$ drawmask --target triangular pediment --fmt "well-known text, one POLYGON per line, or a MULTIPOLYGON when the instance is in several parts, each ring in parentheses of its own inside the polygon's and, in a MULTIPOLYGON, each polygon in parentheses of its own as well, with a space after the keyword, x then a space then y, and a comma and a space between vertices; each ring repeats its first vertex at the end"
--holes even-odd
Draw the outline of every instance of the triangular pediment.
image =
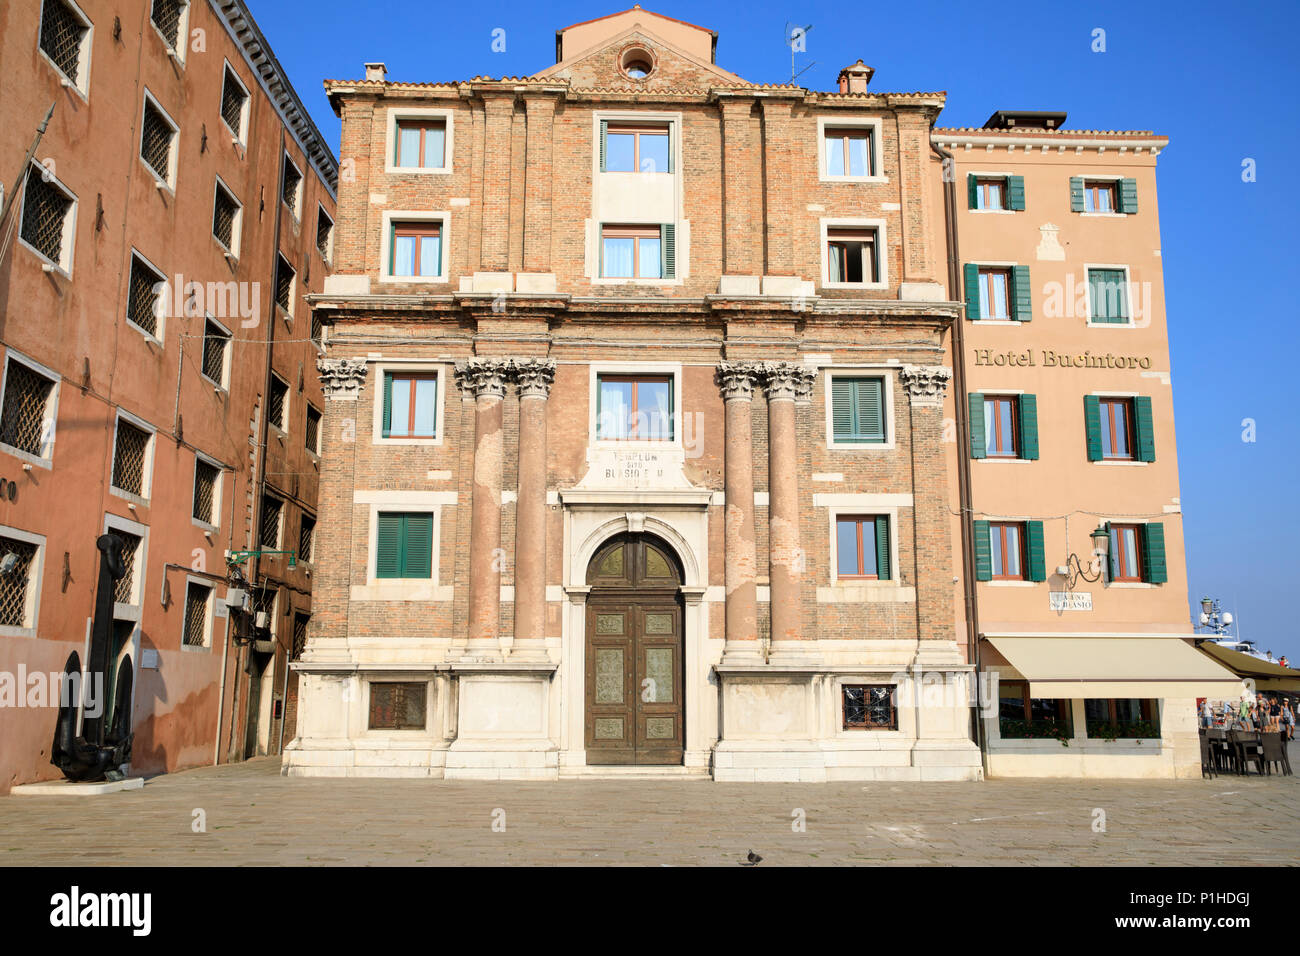
POLYGON ((744 79, 692 54, 653 29, 654 24, 643 15, 616 35, 603 37, 587 48, 571 52, 566 49, 563 61, 537 74, 537 78, 567 79, 573 88, 656 90, 700 90, 722 85, 746 84, 744 79), (651 68, 643 78, 637 77, 626 67, 642 62, 651 68))

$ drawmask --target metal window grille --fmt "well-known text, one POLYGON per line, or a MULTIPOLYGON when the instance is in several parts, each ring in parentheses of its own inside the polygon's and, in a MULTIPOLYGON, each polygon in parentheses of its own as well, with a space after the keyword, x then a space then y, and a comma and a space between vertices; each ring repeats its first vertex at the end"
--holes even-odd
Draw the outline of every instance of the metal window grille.
POLYGON ((204 375, 217 384, 222 384, 224 379, 224 369, 227 345, 231 337, 214 323, 208 320, 205 325, 202 361, 202 371, 204 375))
POLYGON ((316 522, 314 518, 303 514, 300 531, 298 560, 310 563, 312 559, 312 552, 316 522))
POLYGON ((213 223, 213 233, 226 249, 233 251, 234 222, 239 208, 235 200, 222 188, 218 186, 215 197, 213 223))
POLYGON ((206 626, 208 609, 212 588, 195 582, 190 582, 187 587, 183 641, 186 646, 204 646, 206 642, 206 626))
POLYGON ((288 395, 288 385, 276 377, 272 376, 268 406, 269 422, 282 430, 286 430, 285 425, 286 406, 288 395))
POLYGON ((209 463, 199 459, 196 463, 194 488, 193 517, 209 524, 215 524, 214 518, 216 489, 220 474, 220 469, 209 463))
POLYGON ((280 522, 284 503, 270 496, 264 496, 262 510, 259 545, 261 549, 278 550, 280 541, 280 522))
POLYGON ((153 0, 151 19, 170 46, 174 49, 178 49, 180 19, 186 5, 184 0, 153 0))
POLYGON ((7 537, 0 537, 0 557, 12 553, 17 559, 13 568, 6 574, 0 575, 0 626, 23 627, 27 625, 27 596, 32 566, 37 550, 37 545, 7 537))
POLYGON ((844 685, 842 689, 844 728, 897 729, 897 716, 894 704, 894 694, 895 688, 891 685, 844 685))
POLYGON ((120 490, 139 496, 144 496, 144 478, 146 457, 151 434, 131 424, 123 419, 118 419, 113 469, 112 485, 120 490))
POLYGON ((133 603, 133 589, 137 566, 137 559, 141 542, 141 537, 115 529, 111 533, 123 540, 122 559, 125 569, 125 574, 115 584, 115 601, 119 603, 133 603))
POLYGON ((309 615, 295 614, 293 628, 293 638, 291 660, 299 660, 306 647, 309 615))
POLYGON ((55 382, 19 363, 11 360, 8 369, 2 412, 0 410, 0 442, 38 457, 44 454, 45 423, 49 402, 55 382))
POLYGON ((143 116, 141 146, 141 157, 162 180, 169 180, 171 147, 175 131, 159 109, 146 99, 143 116))
POLYGON ((285 261, 283 257, 279 257, 277 261, 276 278, 276 304, 286 312, 292 313, 292 292, 295 273, 292 267, 285 261))
POLYGON ((313 311, 311 317, 311 339, 318 343, 322 341, 323 331, 323 323, 318 313, 313 311))
POLYGON ((283 192, 282 197, 284 202, 295 216, 297 216, 298 191, 302 176, 286 156, 284 162, 283 192))
POLYGON ((305 444, 307 449, 318 454, 320 453, 319 437, 321 418, 321 413, 309 405, 307 409, 305 432, 305 444))
POLYGON ((328 261, 330 257, 330 242, 333 229, 333 224, 328 217, 321 213, 318 219, 316 242, 318 250, 323 258, 328 261))
POLYGON ((45 0, 42 16, 39 46, 73 83, 79 82, 81 47, 89 28, 62 0, 45 0))
POLYGON ((425 728, 427 684, 413 682, 407 683, 371 682, 369 686, 370 695, 369 724, 370 729, 421 729, 425 728))
POLYGON ((160 300, 160 292, 154 288, 166 280, 137 257, 132 260, 128 293, 127 316, 130 321, 151 335, 157 335, 160 300))
POLYGON ((232 132, 238 136, 241 132, 243 108, 248 96, 231 73, 227 71, 224 78, 221 106, 221 112, 223 119, 232 132))
POLYGON ((63 237, 65 223, 73 201, 52 183, 45 180, 43 168, 34 166, 30 169, 25 188, 23 216, 21 228, 21 238, 54 262, 60 262, 62 257, 63 237))

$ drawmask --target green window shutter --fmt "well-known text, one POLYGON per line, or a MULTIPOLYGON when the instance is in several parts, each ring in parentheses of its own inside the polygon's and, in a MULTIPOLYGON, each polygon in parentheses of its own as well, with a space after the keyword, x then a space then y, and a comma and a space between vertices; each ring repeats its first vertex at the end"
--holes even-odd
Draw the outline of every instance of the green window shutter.
POLYGON ((1007 181, 1007 187, 1008 209, 1022 212, 1025 208, 1025 199, 1024 180, 1023 176, 1008 176, 1007 181))
POLYGON ((970 393, 968 397, 969 413, 970 452, 972 458, 981 459, 987 457, 987 441, 984 411, 985 400, 982 393, 970 393))
POLYGON ((875 516, 875 529, 877 569, 878 580, 889 580, 891 576, 890 563, 891 565, 889 530, 889 523, 887 516, 875 516))
POLYGON ((882 442, 886 439, 883 417, 883 382, 878 379, 868 379, 853 382, 854 392, 854 411, 856 416, 854 426, 854 435, 858 440, 866 442, 882 442))
POLYGON ((832 437, 834 441, 848 441, 853 433, 854 406, 854 390, 852 381, 843 379, 832 379, 832 425, 833 433, 832 437))
POLYGON ((1084 396, 1087 457, 1089 461, 1099 461, 1103 458, 1101 435, 1101 429, 1099 399, 1095 396, 1084 396))
POLYGON ((1111 522, 1105 522, 1104 525, 1107 535, 1109 544, 1108 553, 1108 581, 1114 581, 1118 575, 1118 550, 1115 537, 1111 534, 1111 522))
POLYGON ((1144 579, 1150 583, 1167 583, 1167 570, 1163 524, 1158 522, 1153 522, 1142 526, 1142 540, 1144 579))
POLYGON ((1134 214, 1138 212, 1137 199, 1137 188, 1136 179, 1130 178, 1124 178, 1119 181, 1118 198, 1118 212, 1126 214, 1134 214))
POLYGON ((413 513, 403 515, 406 525, 403 546, 403 578, 431 578, 431 559, 433 524, 433 515, 429 513, 413 513))
POLYGON ((1083 177, 1070 177, 1070 207, 1072 212, 1084 212, 1084 182, 1083 177))
POLYGON ((376 548, 376 578, 396 578, 401 576, 403 521, 403 515, 394 513, 381 513, 377 515, 376 548))
POLYGON ((1043 521, 1027 521, 1025 525, 1026 537, 1026 549, 1028 558, 1027 573, 1028 580, 1035 582, 1041 582, 1046 580, 1045 554, 1043 532, 1043 521))
POLYGON ((1137 396, 1133 401, 1136 446, 1135 451, 1137 460, 1143 462, 1155 462, 1155 456, 1151 398, 1147 396, 1137 396))
POLYGON ((606 153, 607 121, 601 120, 599 124, 599 168, 601 172, 606 171, 606 153))
POLYGON ((974 174, 968 174, 968 207, 971 209, 978 209, 978 192, 979 192, 977 179, 974 174))
POLYGON ((1019 457, 1028 460, 1039 460, 1039 451, 1036 396, 1032 394, 1021 394, 1018 400, 1019 426, 1019 457))
POLYGON ((676 260, 675 251, 675 224, 663 224, 661 228, 661 249, 662 263, 661 274, 663 278, 668 279, 675 278, 675 264, 676 260))
POLYGON ((964 288, 966 303, 966 318, 978 320, 980 315, 979 273, 977 264, 967 263, 964 267, 964 288))
POLYGON ((391 426, 392 400, 392 373, 385 373, 383 383, 382 437, 386 438, 390 437, 391 426))
POLYGON ((990 581, 992 577, 990 530, 989 522, 985 520, 974 520, 973 525, 974 532, 975 576, 977 581, 990 581))
POLYGON ((1011 291, 1012 299, 1012 319, 1022 322, 1030 321, 1032 317, 1032 299, 1029 267, 1018 265, 1012 268, 1012 287, 1011 291))

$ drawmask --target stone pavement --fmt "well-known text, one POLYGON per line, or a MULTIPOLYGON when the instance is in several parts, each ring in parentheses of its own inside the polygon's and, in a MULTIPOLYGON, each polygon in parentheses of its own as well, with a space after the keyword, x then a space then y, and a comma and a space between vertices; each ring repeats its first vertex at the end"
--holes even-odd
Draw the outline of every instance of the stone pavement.
POLYGON ((118 865, 433 864, 456 865, 736 865, 751 848, 764 857, 763 865, 850 864, 1016 864, 1149 865, 1294 864, 1300 861, 1300 778, 1279 776, 1164 782, 1060 780, 953 783, 720 784, 707 781, 591 780, 539 783, 287 778, 280 776, 278 757, 151 778, 142 790, 95 797, 0 797, 0 865, 118 865), (86 828, 129 834, 128 847, 84 849, 86 828), (206 815, 206 833, 192 832, 195 809, 206 815), (804 812, 806 832, 793 831, 798 809, 804 812), (1105 832, 1093 831, 1098 809, 1104 812, 1105 832))

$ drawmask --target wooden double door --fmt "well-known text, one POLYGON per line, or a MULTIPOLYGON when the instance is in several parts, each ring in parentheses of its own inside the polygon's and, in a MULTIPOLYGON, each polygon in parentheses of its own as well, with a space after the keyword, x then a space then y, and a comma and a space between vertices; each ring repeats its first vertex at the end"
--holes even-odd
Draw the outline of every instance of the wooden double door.
POLYGON ((605 546, 594 558, 587 579, 592 588, 588 598, 586 624, 586 696, 585 745, 588 764, 674 765, 683 762, 684 740, 683 616, 680 595, 680 571, 668 546, 648 536, 626 535, 605 546))

